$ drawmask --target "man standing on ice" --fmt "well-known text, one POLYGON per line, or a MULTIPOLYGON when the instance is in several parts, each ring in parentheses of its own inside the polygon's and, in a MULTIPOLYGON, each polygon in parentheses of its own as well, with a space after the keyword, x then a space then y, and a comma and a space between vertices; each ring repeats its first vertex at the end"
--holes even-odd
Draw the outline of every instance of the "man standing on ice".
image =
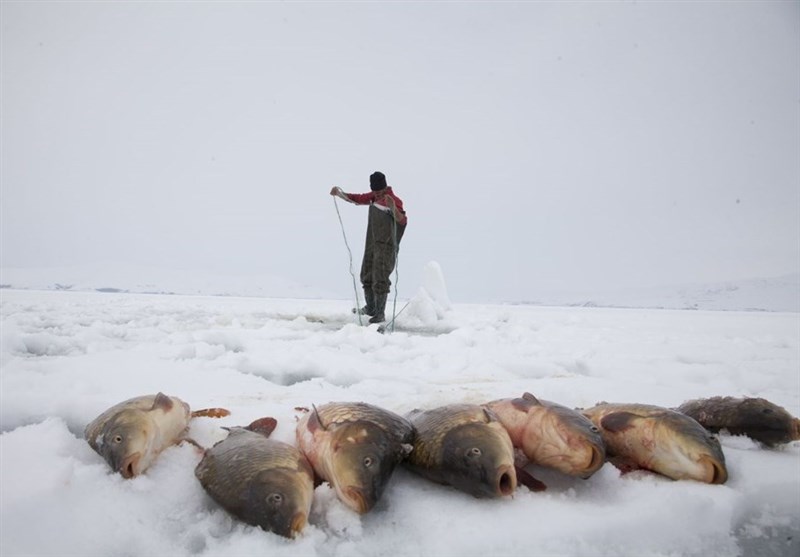
POLYGON ((371 316, 369 323, 379 323, 385 321, 385 307, 391 284, 389 277, 395 265, 400 242, 406 227, 407 220, 402 201, 387 184, 385 175, 381 172, 374 172, 370 177, 370 192, 361 194, 346 193, 339 187, 332 187, 330 195, 337 196, 349 202, 359 205, 369 205, 368 225, 366 235, 366 242, 360 277, 364 291, 366 304, 361 313, 371 316))

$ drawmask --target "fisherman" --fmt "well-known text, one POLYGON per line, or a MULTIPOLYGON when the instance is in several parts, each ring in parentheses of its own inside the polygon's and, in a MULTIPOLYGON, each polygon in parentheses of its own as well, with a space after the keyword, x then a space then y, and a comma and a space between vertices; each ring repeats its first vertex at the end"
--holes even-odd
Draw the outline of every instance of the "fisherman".
POLYGON ((346 193, 339 187, 332 187, 330 195, 337 196, 349 202, 359 205, 369 205, 368 227, 366 233, 366 242, 360 277, 364 291, 366 304, 361 312, 370 316, 369 323, 379 323, 385 321, 385 307, 391 284, 389 277, 395 265, 400 242, 406 227, 407 219, 402 200, 394 194, 392 188, 388 186, 385 175, 381 172, 374 172, 370 177, 370 192, 361 194, 346 193))

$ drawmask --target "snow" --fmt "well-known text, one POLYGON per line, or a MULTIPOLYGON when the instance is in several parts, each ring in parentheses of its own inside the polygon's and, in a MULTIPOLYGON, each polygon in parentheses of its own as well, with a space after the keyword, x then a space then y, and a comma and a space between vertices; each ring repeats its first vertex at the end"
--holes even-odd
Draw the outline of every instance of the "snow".
POLYGON ((423 273, 424 289, 428 294, 438 305, 441 310, 446 311, 451 309, 452 305, 448 294, 443 272, 439 263, 435 261, 431 261, 425 267, 423 273))
POLYGON ((569 293, 551 294, 546 297, 546 305, 581 305, 605 307, 639 307, 677 309, 694 309, 732 311, 783 311, 800 312, 800 274, 796 273, 777 277, 760 278, 700 284, 689 284, 586 293, 569 293))
POLYGON ((270 275, 217 274, 193 269, 181 269, 138 265, 113 261, 100 263, 59 267, 25 268, 3 267, 0 282, 6 288, 43 290, 121 292, 194 295, 310 298, 331 298, 334 294, 316 286, 300 284, 280 276, 270 275))
POLYGON ((235 521, 206 495, 193 473, 201 454, 189 443, 167 449, 144 475, 128 481, 113 473, 82 437, 83 427, 103 410, 127 398, 160 391, 187 401, 193 409, 222 406, 232 411, 226 419, 196 418, 190 436, 206 447, 226 436, 222 426, 243 425, 266 415, 279 420, 274 438, 293 443, 297 408, 333 401, 365 401, 400 413, 457 402, 479 403, 529 392, 570 407, 587 407, 601 400, 676 406, 687 399, 719 395, 763 397, 800 415, 800 314, 787 312, 692 311, 450 303, 441 270, 432 265, 412 300, 398 300, 397 330, 387 335, 356 324, 349 300, 223 297, 3 289, 0 409, 1 555, 320 555, 416 556, 421 555, 796 555, 800 549, 800 442, 767 451, 745 437, 720 436, 731 479, 724 485, 677 482, 640 471, 623 476, 609 463, 587 481, 532 467, 528 469, 549 486, 538 494, 520 487, 511 499, 481 500, 398 469, 376 509, 361 517, 345 507, 326 483, 316 488, 309 527, 293 541, 235 521))
MULTIPOLYGON (((182 269, 137 265, 112 261, 102 263, 50 268, 0 268, 0 288, 67 291, 88 291, 190 295, 265 297, 270 298, 341 299, 354 297, 352 280, 330 281, 324 287, 299 283, 281 276, 258 274, 216 274, 200 269, 182 269)), ((530 290, 530 298, 520 299, 506 296, 500 302, 549 306, 581 306, 708 310, 800 312, 800 272, 783 276, 752 278, 713 283, 662 285, 638 289, 584 291, 550 291, 530 290)), ((421 268, 421 287, 434 304, 438 316, 452 308, 443 270, 438 261, 429 261, 421 268)), ((393 272, 392 279, 402 293, 411 292, 415 300, 420 293, 408 285, 408 276, 415 274, 413 269, 407 269, 401 252, 399 276, 393 272)), ((478 303, 486 300, 461 300, 478 303)), ((394 301, 394 289, 389 302, 394 301)))

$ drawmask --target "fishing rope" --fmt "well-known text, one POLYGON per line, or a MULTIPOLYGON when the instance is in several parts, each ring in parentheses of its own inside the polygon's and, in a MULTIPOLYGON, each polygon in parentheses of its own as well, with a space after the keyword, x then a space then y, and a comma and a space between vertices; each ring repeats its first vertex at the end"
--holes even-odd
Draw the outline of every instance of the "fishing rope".
POLYGON ((386 323, 380 328, 379 327, 379 332, 385 332, 390 325, 393 328, 396 319, 410 304, 412 300, 408 300, 402 308, 393 317, 391 321, 386 323))
MULTIPOLYGON (((387 323, 393 333, 396 318, 399 314, 396 310, 397 303, 399 275, 399 248, 397 238, 397 223, 393 210, 389 214, 392 219, 392 236, 394 252, 395 290, 393 302, 392 319, 387 323)), ((361 311, 356 278, 353 269, 353 255, 347 239, 345 230, 339 209, 337 200, 337 196, 333 196, 334 203, 346 247, 349 257, 349 271, 352 277, 356 304, 356 311, 359 321, 359 325, 362 325, 361 315, 361 311)), ((408 306, 408 302, 401 310, 400 313, 408 306)), ((384 324, 382 332, 388 329, 384 324)))
POLYGON ((353 269, 353 260, 352 251, 347 240, 345 230, 339 209, 338 207, 337 196, 333 196, 333 199, 344 240, 349 256, 349 271, 353 280, 353 284, 356 304, 356 311, 358 318, 359 325, 363 325, 361 318, 361 311, 356 279, 353 269))
POLYGON ((391 330, 393 333, 395 321, 397 314, 396 310, 398 290, 399 272, 399 248, 397 240, 397 222, 394 214, 394 210, 392 210, 391 215, 393 223, 392 224, 392 235, 395 254, 395 272, 394 295, 392 315, 392 319, 390 322, 391 330))

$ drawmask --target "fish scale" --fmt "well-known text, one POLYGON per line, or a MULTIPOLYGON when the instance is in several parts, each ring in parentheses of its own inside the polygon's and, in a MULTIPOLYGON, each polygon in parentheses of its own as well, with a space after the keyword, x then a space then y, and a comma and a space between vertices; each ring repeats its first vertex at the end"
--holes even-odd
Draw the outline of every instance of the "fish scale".
POLYGON ((195 470, 196 476, 207 493, 226 510, 241 520, 286 537, 294 537, 305 527, 311 507, 313 495, 313 473, 309 464, 300 451, 291 445, 266 438, 267 433, 240 427, 230 428, 228 437, 207 450, 195 470))
MULTIPOLYGON (((148 411, 152 409, 157 395, 147 395, 129 399, 119 403, 108 409, 103 412, 85 427, 85 437, 91 442, 101 436, 102 429, 111 418, 118 414, 123 410, 133 410, 148 411)), ((186 423, 188 426, 189 418, 188 405, 181 401, 176 397, 170 397, 173 402, 177 402, 186 408, 186 423)))
POLYGON ((212 455, 215 460, 213 466, 220 468, 235 464, 241 474, 253 474, 265 468, 262 459, 269 458, 271 467, 283 467, 293 469, 302 469, 304 462, 298 450, 290 445, 277 441, 266 439, 260 434, 240 428, 232 428, 227 439, 223 442, 208 450, 208 454, 212 455))
POLYGON ((448 485, 477 497, 498 497, 511 495, 517 487, 517 476, 514 465, 514 453, 510 436, 492 411, 483 406, 467 404, 454 404, 426 411, 414 410, 406 416, 417 430, 413 449, 405 462, 408 468, 432 481, 448 485))
POLYGON ((469 404, 454 404, 448 406, 427 411, 414 410, 406 416, 414 426, 417 432, 417 439, 410 459, 417 463, 434 463, 438 458, 438 453, 444 438, 451 431, 453 424, 482 423, 490 424, 490 419, 485 410, 481 407, 469 404))
POLYGON ((115 405, 105 411, 86 426, 84 435, 91 448, 101 455, 112 468, 127 478, 143 473, 165 448, 182 440, 191 418, 189 405, 178 398, 159 393, 155 395, 146 395, 129 399, 115 405))
POLYGON ((298 445, 320 479, 330 482, 340 500, 352 509, 362 514, 370 511, 379 500, 397 464, 407 456, 414 438, 414 427, 404 418, 387 410, 362 402, 337 402, 315 407, 299 420, 296 431, 298 445))
POLYGON ((603 465, 605 457, 605 446, 598 428, 587 418, 578 412, 555 403, 538 399, 527 391, 522 397, 513 399, 502 399, 486 403, 507 430, 515 447, 521 449, 528 461, 572 475, 588 478, 603 465))
POLYGON ((409 423, 401 417, 376 406, 365 403, 330 403, 318 408, 314 408, 311 412, 316 412, 322 422, 323 427, 328 427, 334 424, 346 422, 353 422, 362 420, 374 423, 390 433, 399 435, 405 441, 412 431, 409 423))
POLYGON ((717 397, 686 401, 676 410, 696 420, 704 427, 714 433, 725 430, 734 435, 745 435, 769 447, 775 446, 800 440, 800 420, 794 417, 785 409, 763 398, 717 397))
POLYGON ((674 479, 692 479, 709 483, 724 483, 728 476, 723 452, 718 441, 695 420, 681 413, 662 407, 643 404, 624 404, 600 403, 594 407, 583 410, 583 414, 599 427, 609 456, 614 457, 615 465, 624 462, 624 468, 631 466, 648 469, 674 479))

